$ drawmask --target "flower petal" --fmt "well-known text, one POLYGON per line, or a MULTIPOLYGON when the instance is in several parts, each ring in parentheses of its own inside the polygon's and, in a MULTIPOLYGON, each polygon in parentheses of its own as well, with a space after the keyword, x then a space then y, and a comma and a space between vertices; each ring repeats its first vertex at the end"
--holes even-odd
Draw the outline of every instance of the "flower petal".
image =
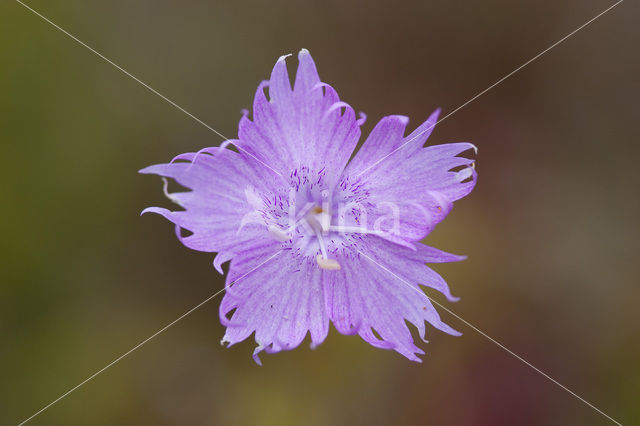
POLYGON ((218 270, 221 263, 230 259, 233 254, 253 245, 259 245, 262 240, 271 240, 266 227, 258 221, 250 221, 246 223, 246 218, 252 218, 255 210, 246 196, 247 189, 257 187, 265 191, 274 178, 252 158, 225 149, 217 155, 204 154, 191 156, 192 162, 178 162, 151 166, 139 171, 144 174, 154 174, 175 179, 179 184, 193 190, 189 192, 171 193, 171 198, 187 210, 172 211, 154 206, 146 209, 142 213, 152 212, 159 214, 183 229, 193 233, 185 237, 178 233, 179 240, 191 249, 208 252, 220 252, 216 264, 218 270))
POLYGON ((352 180, 362 182, 363 187, 371 194, 369 199, 371 203, 369 220, 375 221, 383 221, 385 217, 395 220, 393 229, 383 229, 411 242, 422 239, 449 213, 455 201, 467 195, 475 185, 477 177, 474 167, 474 161, 457 155, 476 146, 469 143, 459 143, 422 147, 436 122, 438 110, 430 118, 407 137, 403 137, 406 121, 405 117, 393 116, 383 118, 372 132, 345 171, 343 176, 352 180))
POLYGON ((453 299, 444 280, 437 274, 423 264, 426 259, 436 258, 441 259, 445 258, 446 254, 424 246, 415 251, 399 246, 376 237, 368 237, 358 258, 338 256, 337 260, 341 265, 340 271, 324 271, 323 282, 327 303, 326 308, 330 319, 338 331, 344 334, 359 334, 365 341, 377 347, 395 350, 411 360, 420 361, 417 356, 425 353, 415 345, 405 320, 410 322, 418 329, 421 339, 425 337, 425 321, 444 332, 453 335, 461 334, 441 321, 429 298, 420 290, 419 283, 436 288, 448 297, 453 299))
POLYGON ((290 251, 284 251, 269 261, 263 262, 274 253, 273 247, 247 251, 232 260, 227 280, 228 285, 236 279, 220 305, 220 318, 226 320, 227 329, 222 341, 230 346, 244 340, 255 332, 255 340, 258 345, 253 357, 259 363, 258 353, 264 350, 270 353, 293 349, 301 343, 308 332, 311 336, 312 348, 323 342, 328 333, 329 321, 324 308, 324 297, 321 279, 322 271, 313 263, 306 261, 300 265, 292 259, 290 251), (235 309, 230 319, 227 316, 235 309), (264 264, 256 268, 262 261, 264 264), (256 269, 248 273, 252 268, 256 269))
POLYGON ((402 145, 405 129, 409 121, 407 116, 393 115, 391 116, 383 117, 376 125, 349 165, 349 171, 351 175, 356 175, 363 170, 368 167, 381 158, 392 153, 392 151, 402 145))
POLYGON ((284 56, 279 59, 273 69, 270 80, 261 84, 256 92, 253 108, 253 122, 245 115, 240 121, 238 146, 287 177, 297 167, 305 166, 317 171, 325 168, 328 176, 339 176, 352 153, 360 136, 360 130, 353 109, 340 101, 336 91, 320 81, 312 57, 304 48, 298 55, 299 62, 294 89, 291 88, 284 56), (270 99, 265 94, 264 88, 268 88, 270 99))

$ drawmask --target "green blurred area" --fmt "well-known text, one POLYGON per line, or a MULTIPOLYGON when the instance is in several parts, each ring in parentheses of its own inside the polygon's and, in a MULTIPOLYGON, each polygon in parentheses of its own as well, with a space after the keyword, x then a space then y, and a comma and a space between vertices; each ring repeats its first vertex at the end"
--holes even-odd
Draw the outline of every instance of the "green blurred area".
MULTIPOLYGON (((222 287, 223 279, 211 266, 212 255, 190 251, 176 242, 171 225, 159 217, 138 215, 148 205, 167 205, 158 179, 136 174, 141 167, 166 161, 177 154, 220 144, 220 138, 39 18, 15 1, 0 2, 0 140, 3 146, 0 179, 0 329, 0 424, 17 424, 222 287)), ((470 256, 466 262, 437 266, 461 301, 445 305, 622 423, 640 423, 640 370, 639 271, 638 128, 638 4, 624 3, 439 125, 429 142, 471 141, 478 146, 479 185, 425 241, 430 245, 470 256)), ((446 114, 613 3, 601 1, 483 2, 313 2, 35 1, 26 3, 225 135, 235 137, 241 108, 250 107, 257 82, 268 77, 276 57, 307 47, 315 57, 321 77, 338 89, 343 99, 368 115, 365 136, 382 115, 408 114, 414 127, 439 105, 446 114)), ((227 350, 218 344, 224 332, 218 319, 216 298, 34 419, 33 425, 605 425, 606 419, 447 313, 441 316, 465 335, 456 339, 431 329, 423 364, 413 364, 394 352, 379 350, 332 330, 325 344, 311 351, 307 341, 296 351, 262 356, 264 368, 252 363, 252 339, 227 350)))

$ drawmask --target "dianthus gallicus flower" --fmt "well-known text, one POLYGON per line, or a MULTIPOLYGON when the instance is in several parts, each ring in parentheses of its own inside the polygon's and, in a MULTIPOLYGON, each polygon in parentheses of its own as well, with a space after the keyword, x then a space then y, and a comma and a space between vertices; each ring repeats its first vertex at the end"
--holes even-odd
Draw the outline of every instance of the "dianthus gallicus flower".
POLYGON ((278 59, 268 80, 259 85, 254 100, 252 118, 247 111, 239 121, 238 140, 228 140, 223 145, 177 156, 171 163, 149 166, 140 172, 171 178, 190 191, 167 194, 181 209, 174 211, 152 206, 143 212, 156 212, 175 224, 178 237, 185 246, 198 251, 217 252, 213 265, 222 274, 222 264, 230 261, 224 297, 220 306, 220 319, 227 330, 221 342, 233 345, 255 333, 254 359, 259 363, 258 353, 294 349, 309 333, 312 347, 319 345, 327 336, 331 322, 341 334, 357 334, 374 347, 395 350, 412 361, 425 352, 415 345, 406 321, 414 325, 424 340, 426 322, 451 335, 460 334, 442 321, 420 285, 432 287, 454 302, 445 280, 424 264, 458 261, 464 258, 419 243, 451 211, 452 203, 468 194, 477 182, 473 160, 458 155, 475 147, 469 143, 455 143, 423 147, 437 120, 438 110, 407 136, 408 117, 396 115, 383 117, 354 156, 365 115, 357 117, 352 107, 339 99, 336 90, 320 80, 310 53, 302 49, 292 89, 284 56, 278 59))

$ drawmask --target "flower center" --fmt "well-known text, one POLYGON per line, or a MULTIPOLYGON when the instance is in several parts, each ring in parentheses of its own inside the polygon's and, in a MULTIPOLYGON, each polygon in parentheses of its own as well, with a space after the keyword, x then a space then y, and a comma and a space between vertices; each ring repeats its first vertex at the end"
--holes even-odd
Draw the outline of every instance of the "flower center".
POLYGON ((368 193, 357 183, 351 183, 346 178, 335 184, 328 181, 323 170, 315 172, 303 167, 293 171, 290 176, 291 186, 280 191, 275 195, 260 197, 263 204, 259 214, 267 224, 269 231, 274 238, 282 242, 294 255, 302 260, 315 262, 322 270, 340 270, 340 264, 336 258, 338 253, 344 256, 357 255, 357 247, 362 239, 362 234, 376 234, 360 224, 361 216, 366 216, 365 210, 368 193))

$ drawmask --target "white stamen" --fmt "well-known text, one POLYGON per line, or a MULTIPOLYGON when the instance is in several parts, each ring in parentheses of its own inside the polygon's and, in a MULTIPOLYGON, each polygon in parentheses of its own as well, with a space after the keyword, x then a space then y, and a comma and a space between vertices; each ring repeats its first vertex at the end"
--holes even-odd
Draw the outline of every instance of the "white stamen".
POLYGON ((333 259, 324 258, 323 256, 317 254, 316 258, 318 266, 322 269, 329 270, 339 270, 342 268, 341 267, 337 260, 333 259))
POLYGON ((291 239, 291 238, 285 231, 274 225, 269 225, 268 230, 274 238, 280 241, 287 241, 291 239))

